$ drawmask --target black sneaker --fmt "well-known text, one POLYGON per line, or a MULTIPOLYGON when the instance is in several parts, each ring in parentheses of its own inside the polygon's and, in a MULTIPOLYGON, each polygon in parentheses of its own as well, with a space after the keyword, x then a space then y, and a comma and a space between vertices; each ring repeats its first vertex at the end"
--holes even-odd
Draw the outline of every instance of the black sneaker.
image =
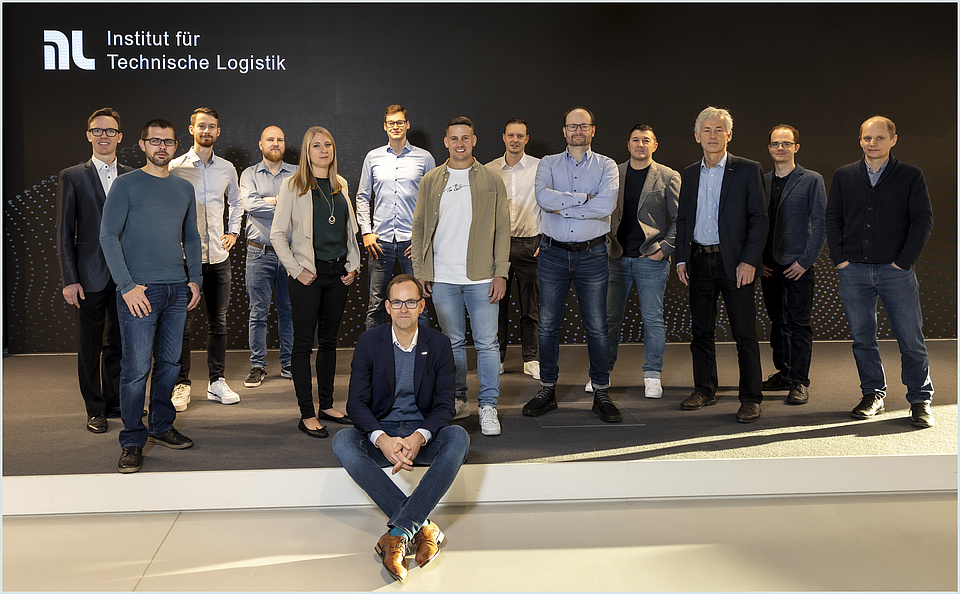
POLYGON ((244 386, 250 388, 256 387, 260 386, 264 378, 267 374, 264 368, 258 367, 253 367, 244 381, 244 386))
POLYGON ((134 446, 123 447, 117 470, 121 473, 134 473, 139 471, 142 467, 143 461, 142 448, 134 446))
POLYGON ((547 386, 541 385, 538 390, 538 394, 525 405, 522 410, 522 414, 526 416, 540 416, 550 411, 554 410, 558 407, 555 395, 555 386, 547 386))
POLYGON ((281 378, 286 379, 293 379, 292 369, 291 366, 281 367, 281 378))
POLYGON ((193 441, 176 430, 176 429, 172 428, 163 433, 149 436, 148 441, 152 443, 157 443, 173 449, 183 449, 188 448, 194 445, 193 441))
POLYGON ((792 383, 778 371, 770 376, 762 382, 762 391, 775 391, 788 390, 794 387, 792 383))
POLYGON ((592 408, 592 412, 596 413, 603 422, 622 422, 622 416, 620 412, 609 397, 607 388, 594 388, 594 403, 592 408))

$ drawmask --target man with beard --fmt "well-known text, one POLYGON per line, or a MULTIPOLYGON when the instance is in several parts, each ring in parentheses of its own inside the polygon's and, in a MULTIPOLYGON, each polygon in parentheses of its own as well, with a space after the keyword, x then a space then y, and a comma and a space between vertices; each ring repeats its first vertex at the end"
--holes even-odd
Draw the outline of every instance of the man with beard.
MULTIPOLYGON (((201 235, 203 292, 208 320, 207 358, 209 377, 207 398, 225 404, 234 404, 240 402, 240 396, 228 386, 224 377, 227 333, 226 322, 231 286, 231 269, 228 255, 239 234, 242 215, 236 169, 231 163, 213 153, 213 146, 220 134, 219 117, 215 110, 203 106, 195 110, 190 119, 189 131, 194 137, 194 145, 187 153, 173 160, 170 165, 170 173, 193 184, 197 206, 197 225, 201 235), (226 234, 223 229, 224 210, 229 205, 229 225, 226 234)), ((174 403, 178 411, 185 411, 190 399, 190 319, 184 332, 180 364, 181 368, 174 394, 174 403)))
POLYGON ((251 370, 244 382, 245 387, 258 387, 266 374, 266 334, 271 294, 274 290, 279 323, 280 359, 281 377, 292 379, 291 360, 293 330, 291 309, 287 281, 288 275, 271 244, 270 232, 281 184, 298 170, 296 166, 283 162, 285 143, 283 131, 278 126, 268 126, 261 134, 259 145, 263 158, 261 162, 244 170, 240 178, 240 195, 244 210, 247 214, 246 227, 247 252, 245 282, 249 300, 249 339, 251 370))
POLYGON ((178 361, 187 311, 196 307, 200 299, 200 240, 196 223, 196 205, 190 184, 169 174, 168 166, 177 145, 173 124, 165 120, 151 120, 143 129, 139 145, 148 159, 145 166, 116 180, 103 207, 100 241, 106 261, 118 289, 117 306, 123 348, 120 377, 120 408, 124 427, 119 436, 122 453, 117 465, 120 473, 135 473, 143 466, 142 450, 148 440, 174 449, 190 448, 194 442, 173 428, 176 413, 171 397, 179 368, 178 361), (151 370, 151 358, 153 363, 149 413, 149 433, 142 420, 147 378, 151 370))

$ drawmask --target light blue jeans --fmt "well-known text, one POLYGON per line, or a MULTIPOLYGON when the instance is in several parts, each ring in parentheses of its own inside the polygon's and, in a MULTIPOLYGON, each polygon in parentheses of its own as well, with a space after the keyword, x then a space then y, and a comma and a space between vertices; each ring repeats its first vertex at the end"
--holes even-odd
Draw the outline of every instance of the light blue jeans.
POLYGON ((616 259, 608 258, 609 277, 607 296, 607 325, 609 340, 609 368, 611 372, 617 360, 621 326, 631 289, 636 284, 641 312, 644 334, 643 342, 645 359, 643 369, 645 378, 660 378, 662 369, 662 360, 666 342, 666 329, 663 316, 663 302, 665 287, 670 274, 670 262, 665 258, 658 261, 643 257, 622 257, 616 259))
POLYGON ((249 300, 249 342, 251 367, 267 368, 266 353, 267 323, 272 295, 275 291, 276 308, 278 313, 278 329, 280 348, 280 367, 289 367, 291 363, 293 328, 290 300, 287 280, 288 274, 274 251, 248 245, 247 249, 245 282, 249 300))

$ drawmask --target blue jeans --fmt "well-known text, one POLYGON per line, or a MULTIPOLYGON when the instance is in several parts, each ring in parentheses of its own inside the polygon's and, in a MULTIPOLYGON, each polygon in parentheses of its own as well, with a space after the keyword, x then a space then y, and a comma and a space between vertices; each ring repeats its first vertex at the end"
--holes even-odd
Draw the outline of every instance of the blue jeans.
POLYGON ((176 415, 171 396, 180 368, 179 361, 190 291, 185 283, 147 285, 145 293, 153 311, 142 318, 133 316, 118 290, 116 295, 122 348, 120 379, 120 397, 121 417, 124 427, 119 436, 120 447, 136 446, 141 448, 146 444, 148 433, 142 421, 142 414, 145 397, 147 377, 150 373, 153 358, 153 372, 150 393, 149 421, 151 435, 161 434, 172 428, 176 415))
POLYGON ((466 338, 466 314, 469 315, 473 341, 477 356, 477 367, 479 386, 478 400, 480 406, 497 406, 499 394, 499 356, 498 329, 499 303, 490 303, 489 291, 491 283, 485 282, 480 284, 462 285, 443 283, 433 283, 432 298, 442 332, 451 340, 456 369, 455 378, 455 390, 457 399, 466 400, 467 383, 466 338))
POLYGON ((274 251, 247 245, 247 249, 245 282, 249 301, 249 342, 251 366, 266 369, 266 346, 267 322, 271 300, 271 295, 275 290, 278 316, 278 328, 280 347, 280 367, 290 367, 293 336, 293 327, 287 279, 288 274, 274 251))
MULTIPOLYGON (((410 257, 403 255, 410 246, 412 241, 398 241, 388 242, 378 239, 377 244, 383 252, 377 259, 368 258, 367 264, 369 279, 368 304, 366 319, 366 329, 369 330, 388 322, 384 310, 383 302, 386 298, 386 287, 392 279, 395 263, 399 262, 401 273, 414 276, 412 261, 410 257)), ((419 316, 419 324, 429 326, 429 318, 425 310, 419 316)))
POLYGON ((624 257, 618 259, 608 258, 609 275, 607 301, 607 326, 609 341, 609 370, 612 371, 617 359, 621 326, 631 289, 636 284, 644 332, 644 359, 643 369, 645 378, 660 378, 662 370, 662 359, 666 342, 666 329, 663 316, 663 301, 666 284, 670 274, 670 262, 665 258, 659 261, 644 257, 624 257))
MULTIPOLYGON (((391 466, 378 447, 372 444, 366 435, 355 427, 348 427, 336 432, 332 442, 332 449, 337 459, 351 477, 367 494, 388 518, 388 528, 401 528, 410 540, 417 533, 439 501, 451 486, 467 456, 470 441, 469 434, 460 425, 448 425, 435 434, 430 442, 420 450, 413 463, 418 466, 430 466, 409 498, 381 468, 391 466)), ((390 436, 407 437, 421 425, 417 422, 381 422, 381 428, 390 436)))
POLYGON ((541 383, 548 386, 556 384, 559 374, 558 360, 560 331, 566 309, 567 291, 572 280, 576 293, 582 322, 586 332, 591 381, 596 388, 606 388, 609 383, 609 341, 606 322, 606 309, 608 282, 608 271, 606 245, 602 243, 586 250, 573 252, 551 245, 545 240, 540 243, 538 278, 540 290, 540 313, 539 340, 541 383))
POLYGON ((877 298, 882 301, 890 321, 892 331, 900 349, 902 366, 901 379, 907 390, 906 398, 911 403, 931 402, 934 390, 929 372, 929 360, 922 332, 922 318, 919 300, 919 287, 914 270, 901 270, 890 264, 868 264, 852 262, 838 271, 840 294, 853 339, 853 350, 860 378, 862 394, 886 396, 886 383, 877 341, 877 298))

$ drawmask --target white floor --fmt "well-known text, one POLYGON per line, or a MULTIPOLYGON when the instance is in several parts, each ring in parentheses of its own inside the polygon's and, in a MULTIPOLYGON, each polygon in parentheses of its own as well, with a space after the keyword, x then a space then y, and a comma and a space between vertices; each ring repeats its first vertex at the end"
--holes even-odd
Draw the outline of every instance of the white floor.
POLYGON ((2 590, 87 591, 718 591, 958 591, 957 494, 887 494, 797 497, 492 504, 440 507, 432 517, 449 539, 439 557, 425 569, 411 568, 406 584, 395 583, 382 568, 372 548, 384 530, 384 517, 373 507, 15 517, 3 518, 2 590))

